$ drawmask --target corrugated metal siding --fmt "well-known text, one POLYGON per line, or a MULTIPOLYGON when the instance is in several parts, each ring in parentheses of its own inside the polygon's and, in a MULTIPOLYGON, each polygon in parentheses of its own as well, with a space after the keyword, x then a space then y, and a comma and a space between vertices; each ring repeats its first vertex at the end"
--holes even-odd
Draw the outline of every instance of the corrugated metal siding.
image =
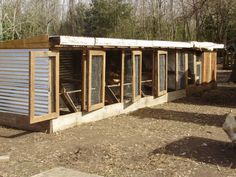
MULTIPOLYGON (((74 68, 73 53, 70 51, 62 51, 64 52, 60 52, 60 77, 62 80, 65 79, 73 79, 74 72, 74 68)), ((68 83, 64 83, 63 86, 68 90, 73 90, 73 84, 68 83)))
MULTIPOLYGON (((67 91, 72 90, 74 90, 74 84, 66 82, 63 82, 63 79, 71 79, 73 78, 74 70, 73 53, 70 51, 61 51, 60 54, 60 73, 61 85, 62 83, 63 87, 67 89, 67 91)), ((66 106, 60 96, 60 107, 66 107, 66 106)))
MULTIPOLYGON (((10 49, 8 50, 0 50, 0 111, 3 112, 13 113, 17 114, 28 115, 29 95, 29 53, 31 50, 17 50, 10 49)), ((48 87, 46 84, 46 82, 48 86, 48 68, 47 62, 37 63, 36 61, 36 91, 35 89, 36 94, 35 103, 36 115, 40 115, 45 114, 48 110, 48 87)), ((34 51, 47 51, 45 48, 40 50, 33 50, 34 51)))
POLYGON ((49 61, 48 57, 46 58, 37 58, 36 56, 35 61, 35 115, 38 116, 44 115, 49 113, 49 72, 49 61))

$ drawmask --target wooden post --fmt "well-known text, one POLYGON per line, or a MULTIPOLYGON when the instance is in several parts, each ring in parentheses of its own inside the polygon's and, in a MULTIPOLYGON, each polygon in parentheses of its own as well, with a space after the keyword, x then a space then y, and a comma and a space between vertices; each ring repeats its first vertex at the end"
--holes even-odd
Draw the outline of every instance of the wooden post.
POLYGON ((124 64, 125 56, 125 52, 126 51, 122 50, 121 63, 121 67, 120 82, 120 102, 123 103, 124 101, 124 66, 125 68, 124 64))
POLYGON ((155 97, 155 54, 156 56, 155 50, 153 50, 152 61, 152 96, 155 97))
POLYGON ((139 72, 140 70, 139 75, 139 85, 140 83, 139 88, 139 93, 141 98, 142 90, 142 60, 143 56, 142 53, 141 53, 139 61, 140 62, 139 65, 140 63, 139 68, 139 72))
POLYGON ((193 58, 194 62, 193 60, 194 72, 193 70, 194 74, 193 72, 194 76, 194 84, 196 84, 197 73, 197 69, 196 56, 196 52, 194 52, 193 54, 193 58))
POLYGON ((87 50, 84 49, 82 53, 82 106, 81 104, 82 108, 82 111, 84 111, 88 108, 86 106, 86 102, 87 100, 86 101, 87 96, 86 98, 87 90, 87 71, 86 73, 87 69, 87 50))
POLYGON ((176 77, 175 90, 178 90, 179 81, 178 78, 178 52, 176 49, 175 53, 176 51, 176 58, 175 56, 176 66, 176 77))
POLYGON ((188 53, 185 53, 185 81, 186 79, 185 84, 185 88, 189 87, 188 86, 188 59, 189 61, 188 53))
POLYGON ((34 118, 35 114, 35 104, 34 106, 35 98, 35 57, 34 52, 30 52, 29 63, 29 122, 34 118))
POLYGON ((60 90, 59 84, 60 84, 59 80, 60 70, 60 61, 59 63, 60 58, 60 54, 61 53, 57 52, 55 57, 56 57, 54 62, 55 66, 54 64, 55 69, 55 73, 54 78, 55 76, 55 83, 54 81, 55 87, 54 86, 55 92, 55 111, 59 116, 60 114, 60 103, 59 99, 60 100, 59 96, 60 90))

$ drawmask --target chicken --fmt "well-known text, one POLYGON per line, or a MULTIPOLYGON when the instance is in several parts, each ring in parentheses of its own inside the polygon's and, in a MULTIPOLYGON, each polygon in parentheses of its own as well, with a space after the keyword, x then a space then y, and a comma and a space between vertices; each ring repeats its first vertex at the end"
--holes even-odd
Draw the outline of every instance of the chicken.
POLYGON ((235 117, 232 112, 231 110, 231 112, 227 114, 225 121, 223 125, 223 129, 226 133, 232 142, 236 143, 236 122, 235 117))

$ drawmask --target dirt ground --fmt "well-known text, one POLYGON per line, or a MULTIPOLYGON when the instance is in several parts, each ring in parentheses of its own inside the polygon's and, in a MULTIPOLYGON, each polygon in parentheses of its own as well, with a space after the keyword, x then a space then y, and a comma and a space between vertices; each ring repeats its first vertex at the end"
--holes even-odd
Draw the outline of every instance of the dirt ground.
POLYGON ((225 176, 230 177, 236 176, 236 145, 234 148, 221 127, 225 118, 225 114, 232 109, 236 114, 236 87, 228 87, 216 89, 200 95, 179 100, 150 108, 145 108, 128 115, 123 115, 93 123, 83 125, 54 134, 34 133, 0 127, 0 155, 10 154, 10 161, 6 163, 0 163, 0 176, 7 177, 27 177, 52 168, 59 166, 75 169, 86 172, 112 177, 132 176, 143 177, 204 177, 218 177, 225 176))

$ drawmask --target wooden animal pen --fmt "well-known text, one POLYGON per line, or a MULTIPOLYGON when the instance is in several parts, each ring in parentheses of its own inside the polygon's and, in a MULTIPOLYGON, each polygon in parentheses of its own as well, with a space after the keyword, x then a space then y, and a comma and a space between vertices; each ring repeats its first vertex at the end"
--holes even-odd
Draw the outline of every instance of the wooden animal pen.
POLYGON ((53 132, 77 125, 81 123, 99 120, 112 116, 133 111, 146 106, 151 106, 180 98, 186 96, 186 92, 192 92, 196 91, 198 87, 203 87, 216 81, 216 50, 224 47, 223 45, 211 43, 187 42, 156 41, 101 38, 94 38, 63 36, 54 36, 50 37, 45 35, 36 37, 29 39, 0 42, 0 124, 28 130, 53 132))

